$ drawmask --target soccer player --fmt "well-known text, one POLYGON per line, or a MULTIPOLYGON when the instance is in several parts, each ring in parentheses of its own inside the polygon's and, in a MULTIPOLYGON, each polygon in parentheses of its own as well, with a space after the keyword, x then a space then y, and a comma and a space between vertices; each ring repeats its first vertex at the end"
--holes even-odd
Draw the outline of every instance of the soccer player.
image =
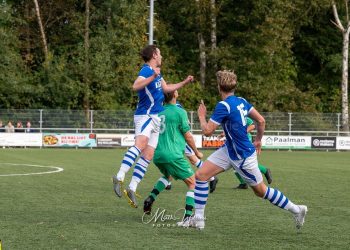
MULTIPOLYGON (((187 144, 186 143, 185 150, 185 154, 187 158, 188 158, 192 165, 197 167, 198 168, 202 167, 203 163, 203 161, 199 158, 196 155, 191 147, 187 144)), ((216 176, 214 176, 209 179, 209 181, 210 193, 214 192, 216 188, 216 186, 219 180, 216 176)), ((171 188, 171 177, 169 180, 168 186, 167 184, 166 190, 170 190, 171 188)))
MULTIPOLYGON (((187 144, 185 146, 185 154, 187 158, 188 158, 192 165, 198 168, 199 168, 203 165, 203 161, 200 159, 203 157, 199 158, 197 157, 193 149, 187 144)), ((216 188, 216 186, 218 182, 218 178, 215 176, 214 176, 209 179, 210 193, 214 192, 216 188)), ((166 188, 166 190, 170 190, 171 188, 171 179, 170 177, 169 183, 166 188)), ((176 102, 176 106, 182 109, 184 109, 182 105, 178 102, 176 102)))
POLYGON ((274 205, 286 210, 292 213, 295 219, 297 230, 303 226, 307 210, 306 205, 296 205, 286 197, 283 193, 276 189, 265 185, 261 173, 258 168, 257 156, 261 151, 261 141, 265 128, 265 120, 255 108, 243 98, 233 95, 237 85, 237 78, 233 71, 219 71, 217 74, 218 89, 222 100, 217 104, 213 113, 209 121, 206 121, 206 107, 202 101, 198 109, 198 114, 201 127, 203 134, 207 136, 211 136, 219 125, 221 125, 227 139, 224 145, 209 156, 201 168, 196 171, 195 204, 195 214, 191 220, 191 226, 201 229, 205 228, 204 211, 208 196, 208 184, 206 180, 210 177, 218 174, 233 167, 253 190, 257 196, 268 200, 274 205), (247 134, 247 129, 246 116, 250 117, 257 123, 257 134, 255 138, 254 145, 249 141, 247 134))
POLYGON ((158 114, 162 121, 160 131, 159 142, 155 152, 153 161, 163 175, 157 182, 149 195, 144 202, 144 211, 146 214, 150 214, 153 203, 157 197, 166 187, 168 185, 170 176, 176 180, 179 179, 184 181, 188 188, 185 201, 185 211, 183 221, 178 223, 179 226, 189 227, 189 218, 192 214, 194 206, 194 191, 195 183, 194 172, 191 166, 184 156, 184 151, 186 143, 192 148, 196 156, 200 159, 203 155, 196 147, 194 139, 190 131, 186 111, 177 107, 176 102, 178 95, 177 91, 175 91, 165 94, 165 102, 164 111, 158 114))
POLYGON ((134 116, 135 132, 135 145, 129 148, 125 154, 118 173, 113 178, 113 187, 117 196, 121 197, 123 191, 127 198, 131 206, 137 208, 136 191, 138 185, 145 175, 148 166, 153 157, 155 148, 157 147, 159 132, 160 120, 158 116, 159 112, 163 111, 163 107, 164 93, 172 92, 180 88, 193 81, 193 76, 189 76, 181 82, 174 84, 168 85, 163 78, 161 74, 160 69, 162 58, 160 50, 154 45, 147 45, 141 52, 141 56, 145 63, 142 67, 133 85, 133 90, 138 92, 139 99, 136 111, 134 116), (137 162, 133 172, 132 178, 128 188, 123 190, 123 182, 126 174, 133 165, 140 154, 141 155, 137 162))
MULTIPOLYGON (((269 184, 273 183, 272 182, 272 177, 270 169, 258 163, 258 167, 261 173, 265 176, 268 183, 269 184)), ((247 131, 249 140, 252 142, 252 136, 250 132, 254 130, 256 128, 252 119, 248 117, 246 117, 247 127, 247 131)), ((240 175, 235 170, 234 172, 235 174, 240 183, 236 188, 237 189, 247 189, 248 187, 248 185, 240 175)))

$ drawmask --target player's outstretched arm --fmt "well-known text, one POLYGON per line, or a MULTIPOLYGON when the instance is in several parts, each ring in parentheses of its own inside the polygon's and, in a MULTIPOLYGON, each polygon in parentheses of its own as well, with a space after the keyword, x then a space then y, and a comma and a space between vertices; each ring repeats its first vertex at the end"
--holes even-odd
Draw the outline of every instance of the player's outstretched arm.
POLYGON ((254 144, 256 148, 257 153, 259 154, 261 153, 261 149, 262 143, 261 144, 262 137, 264 133, 265 129, 265 120, 263 116, 255 109, 254 108, 249 112, 248 116, 254 120, 257 124, 257 133, 254 142, 254 144))
POLYGON ((162 88, 165 94, 166 93, 172 92, 179 89, 189 83, 193 81, 194 79, 194 77, 190 75, 186 77, 186 79, 178 83, 174 84, 167 84, 163 78, 162 83, 162 88))
POLYGON ((215 131, 218 126, 218 125, 213 122, 210 119, 208 123, 206 120, 206 114, 207 112, 206 107, 202 99, 198 109, 197 112, 199 119, 201 127, 202 133, 206 136, 211 136, 215 131))
POLYGON ((204 156, 203 155, 197 148, 195 144, 195 143, 192 133, 189 131, 184 134, 184 137, 187 143, 193 150, 196 156, 200 159, 204 156))

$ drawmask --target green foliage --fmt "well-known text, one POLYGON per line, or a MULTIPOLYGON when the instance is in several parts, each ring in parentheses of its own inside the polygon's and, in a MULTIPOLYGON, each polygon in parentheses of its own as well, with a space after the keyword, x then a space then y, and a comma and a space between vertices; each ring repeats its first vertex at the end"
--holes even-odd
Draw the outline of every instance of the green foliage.
MULTIPOLYGON (((285 0, 245 1, 216 0, 217 40, 217 50, 215 54, 211 51, 211 18, 212 11, 209 0, 187 1, 173 1, 157 0, 155 4, 155 39, 162 52, 163 58, 162 72, 167 83, 174 83, 183 80, 189 73, 199 79, 199 64, 198 31, 203 34, 206 45, 207 64, 206 84, 203 89, 196 83, 181 90, 182 100, 187 109, 196 109, 199 100, 204 99, 211 110, 214 106, 218 98, 215 74, 216 69, 234 69, 238 76, 239 85, 237 95, 245 97, 261 111, 340 112, 341 48, 342 44, 341 35, 330 21, 334 19, 329 2, 325 0, 306 1, 302 0, 289 1, 285 0)), ((0 108, 55 108, 82 109, 85 96, 87 96, 90 108, 100 110, 123 109, 134 109, 137 102, 137 95, 130 88, 142 63, 138 53, 147 44, 148 18, 148 2, 141 0, 91 0, 90 15, 88 62, 86 59, 84 47, 85 1, 69 0, 40 0, 39 4, 50 51, 50 63, 47 67, 43 65, 44 59, 40 34, 32 1, 20 0, 16 1, 3 1, 0 8, 0 108)), ((339 8, 340 18, 344 17, 344 8, 339 8)))
POLYGON ((183 107, 187 110, 192 110, 196 111, 201 101, 202 100, 203 100, 208 110, 213 110, 218 100, 219 100, 218 91, 214 93, 209 94, 206 90, 202 88, 199 82, 195 82, 189 84, 179 91, 179 101, 183 107))
POLYGON ((5 3, 1 3, 0 6, 0 108, 9 108, 14 106, 18 108, 24 108, 33 104, 31 95, 35 91, 30 83, 31 76, 28 73, 22 60, 19 47, 19 34, 15 28, 21 21, 13 16, 11 7, 5 3))

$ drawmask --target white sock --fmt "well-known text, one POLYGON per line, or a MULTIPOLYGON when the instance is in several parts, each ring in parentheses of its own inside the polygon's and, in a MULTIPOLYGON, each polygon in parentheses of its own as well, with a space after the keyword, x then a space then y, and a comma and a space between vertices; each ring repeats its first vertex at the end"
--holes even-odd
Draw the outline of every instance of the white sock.
POLYGON ((198 209, 200 208, 196 208, 195 211, 195 217, 200 218, 204 218, 204 208, 198 209))

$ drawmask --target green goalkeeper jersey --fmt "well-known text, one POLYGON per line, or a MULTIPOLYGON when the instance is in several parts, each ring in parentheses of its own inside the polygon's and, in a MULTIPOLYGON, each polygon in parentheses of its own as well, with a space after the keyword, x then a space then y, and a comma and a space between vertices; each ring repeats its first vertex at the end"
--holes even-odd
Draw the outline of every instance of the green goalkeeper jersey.
POLYGON ((163 111, 158 114, 161 120, 161 124, 158 145, 155 151, 154 162, 164 163, 173 161, 184 157, 184 151, 186 143, 184 136, 184 134, 190 130, 190 127, 188 123, 188 119, 186 111, 178 107, 174 104, 166 104, 163 111))

